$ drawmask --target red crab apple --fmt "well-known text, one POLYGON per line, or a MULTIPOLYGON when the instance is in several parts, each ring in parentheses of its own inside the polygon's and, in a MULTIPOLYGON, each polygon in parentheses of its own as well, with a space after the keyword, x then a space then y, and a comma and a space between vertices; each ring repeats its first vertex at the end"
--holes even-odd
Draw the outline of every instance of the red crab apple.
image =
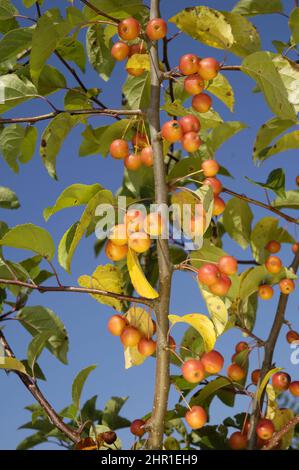
POLYGON ((260 377, 260 371, 261 373, 260 369, 256 369, 252 372, 251 377, 252 383, 255 385, 257 385, 260 377))
POLYGON ((140 68, 130 68, 130 67, 126 69, 128 74, 135 77, 138 77, 144 74, 145 70, 146 69, 140 68))
POLYGON ((208 57, 209 58, 204 58, 199 61, 198 70, 198 72, 203 79, 207 81, 209 80, 213 80, 218 74, 220 68, 220 64, 219 63, 216 59, 208 57))
POLYGON ((125 166, 128 170, 135 171, 139 169, 142 163, 140 154, 138 153, 134 154, 131 154, 126 157, 124 161, 125 166))
POLYGON ((153 41, 162 39, 166 36, 167 32, 167 24, 165 20, 161 18, 155 18, 151 20, 147 23, 146 29, 146 33, 149 39, 153 41))
POLYGON ((289 279, 282 279, 279 283, 279 287, 282 294, 288 295, 293 292, 295 288, 295 284, 293 280, 289 279))
POLYGON ((206 424, 207 420, 207 414, 204 408, 200 406, 192 406, 190 410, 188 410, 185 416, 186 421, 191 428, 194 429, 199 429, 201 428, 206 424))
POLYGON ((210 159, 203 161, 201 167, 201 168, 205 177, 214 177, 219 171, 220 167, 216 160, 210 159))
POLYGON ((120 336, 124 329, 127 325, 128 323, 125 317, 122 316, 118 314, 116 314, 111 317, 108 322, 107 327, 110 333, 115 336, 120 336))
POLYGON ((296 341, 299 341, 299 333, 293 330, 292 330, 288 331, 288 332, 286 336, 286 338, 289 344, 291 344, 296 341))
POLYGON ((127 245, 119 246, 113 244, 111 240, 108 240, 106 244, 105 251, 106 256, 111 260, 114 261, 119 261, 125 258, 127 254, 128 250, 128 249, 127 245))
POLYGON ((217 351, 213 350, 206 353, 202 356, 201 361, 203 365, 206 372, 206 373, 211 374, 218 374, 222 370, 224 363, 224 359, 222 355, 217 351))
POLYGON ((196 95, 201 93, 204 89, 204 82, 202 78, 197 74, 193 74, 195 75, 190 75, 185 78, 184 83, 184 88, 187 93, 191 95, 196 95))
POLYGON ((197 117, 191 114, 187 114, 186 116, 182 117, 179 121, 182 131, 184 134, 190 132, 199 132, 200 128, 201 128, 200 123, 200 122, 197 117))
POLYGON ((220 194, 222 190, 222 184, 220 180, 215 177, 208 177, 203 181, 203 185, 206 185, 211 186, 214 194, 216 196, 220 194))
POLYGON ((232 283, 229 277, 225 274, 221 273, 220 276, 216 282, 217 283, 212 284, 209 288, 211 292, 212 293, 217 296, 225 296, 228 292, 230 288, 232 283))
POLYGON ((235 347, 235 351, 238 355, 241 352, 246 350, 249 349, 249 346, 247 342, 243 341, 240 341, 242 342, 237 343, 235 347))
POLYGON ((126 327, 125 327, 120 337, 122 343, 124 347, 132 347, 137 346, 142 336, 141 332, 135 327, 133 326, 128 326, 126 327))
POLYGON ((272 377, 272 383, 273 387, 275 390, 280 392, 288 390, 289 386, 291 382, 291 378, 290 375, 284 372, 276 372, 272 377))
POLYGON ((129 148, 128 143, 126 140, 122 139, 115 139, 110 145, 110 153, 113 158, 118 159, 123 159, 129 155, 129 148))
POLYGON ((217 265, 215 264, 210 263, 206 263, 199 268, 197 278, 198 276, 198 281, 202 284, 209 286, 216 283, 218 280, 220 276, 220 272, 217 265))
POLYGON ((228 442, 229 446, 232 450, 242 450, 246 449, 247 445, 247 435, 239 431, 235 431, 230 437, 228 442))
POLYGON ((129 235, 128 244, 128 246, 133 250, 138 253, 143 253, 149 250, 149 249, 151 245, 151 241, 148 235, 144 232, 134 232, 129 235))
POLYGON ((198 383, 202 381, 204 379, 205 375, 205 369, 203 364, 200 360, 196 359, 190 359, 185 362, 184 363, 181 370, 182 374, 186 381, 190 383, 198 383))
POLYGON ((233 381, 238 382, 242 381, 245 377, 246 374, 243 368, 237 364, 236 363, 232 363, 228 368, 227 370, 227 374, 229 378, 233 381))
POLYGON ((161 134, 164 139, 170 143, 173 143, 178 141, 182 139, 183 133, 181 127, 178 121, 176 120, 171 120, 173 121, 168 121, 164 123, 161 130, 161 134))
POLYGON ((131 433, 136 436, 138 437, 142 437, 144 435, 145 431, 144 426, 146 423, 141 419, 137 419, 133 421, 132 422, 130 428, 131 433))
POLYGON ((221 272, 229 276, 237 273, 238 269, 238 264, 236 259, 232 256, 225 255, 220 258, 218 262, 218 267, 221 272))
POLYGON ((267 440, 271 439, 275 431, 275 429, 274 425, 272 421, 268 419, 261 419, 258 423, 256 428, 256 432, 258 437, 263 440, 267 440))
POLYGON ((299 381, 295 381, 291 382, 291 383, 289 387, 289 390, 292 395, 296 397, 299 397, 299 381))
POLYGON ((141 158, 142 164, 146 166, 147 167, 152 167, 153 165, 153 150, 151 146, 147 146, 141 150, 141 158))
POLYGON ((217 196, 214 197, 213 215, 214 216, 218 216, 220 215, 224 212, 226 205, 224 201, 221 197, 217 196))
POLYGON ((117 436, 115 432, 113 431, 107 431, 103 433, 101 433, 101 436, 105 443, 109 445, 113 444, 117 439, 117 436))
POLYGON ((258 294, 260 298, 264 300, 268 300, 272 298, 274 294, 274 291, 271 285, 263 284, 259 286, 258 290, 258 294))
POLYGON ((209 111, 212 105, 212 98, 208 95, 204 93, 200 93, 200 94, 195 95, 192 100, 192 107, 197 111, 200 113, 205 113, 209 111))
POLYGON ((184 75, 192 75, 196 73, 197 73, 198 69, 199 60, 197 56, 193 54, 185 54, 180 58, 179 67, 180 72, 184 75))
POLYGON ((145 43, 146 42, 142 41, 141 42, 137 44, 133 44, 129 46, 129 52, 128 56, 130 57, 135 54, 144 54, 147 52, 146 48, 145 43))
POLYGON ((135 133, 132 139, 132 143, 134 147, 140 148, 147 147, 148 145, 148 139, 146 134, 143 134, 138 132, 136 133, 135 133))
POLYGON ((123 20, 118 24, 118 34, 120 38, 126 41, 130 41, 136 39, 139 35, 141 31, 141 26, 139 22, 134 18, 127 18, 123 20))
POLYGON ((111 54, 114 59, 118 61, 122 61, 128 57, 130 49, 128 45, 126 43, 119 41, 114 44, 111 50, 111 54))
POLYGON ((281 248, 281 244, 277 241, 276 240, 272 240, 268 242, 265 247, 268 252, 272 254, 275 254, 279 252, 281 248))
POLYGON ((156 341, 155 341, 150 338, 141 338, 141 339, 138 344, 138 350, 142 355, 147 357, 153 355, 156 349, 156 341))
POLYGON ((294 254, 298 254, 297 253, 299 249, 299 242, 297 242, 292 245, 292 250, 294 254))
POLYGON ((188 132, 183 135, 182 140, 182 146, 187 152, 192 153, 197 151, 200 147, 202 143, 202 142, 199 136, 196 132, 188 132))
POLYGON ((126 228, 125 224, 118 224, 113 227, 110 232, 108 237, 112 242, 114 245, 121 246, 126 245, 128 241, 126 228))
POLYGON ((282 265, 282 263, 279 257, 272 255, 271 255, 266 259, 265 264, 265 266, 269 273, 270 272, 272 274, 277 274, 281 271, 282 265))

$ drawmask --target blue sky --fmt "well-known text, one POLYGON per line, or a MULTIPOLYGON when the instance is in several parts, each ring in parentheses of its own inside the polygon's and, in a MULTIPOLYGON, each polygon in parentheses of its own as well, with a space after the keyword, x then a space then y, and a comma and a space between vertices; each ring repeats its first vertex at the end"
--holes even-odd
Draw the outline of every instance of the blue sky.
MULTIPOLYGON (((131 420, 143 415, 151 409, 153 393, 154 361, 149 359, 140 367, 124 370, 123 350, 118 340, 111 337, 106 330, 106 324, 112 310, 87 296, 64 294, 32 294, 29 305, 43 305, 49 307, 61 317, 69 333, 70 341, 69 366, 63 366, 45 350, 39 362, 47 377, 47 382, 41 383, 41 388, 56 409, 60 409, 71 402, 71 386, 73 379, 79 370, 91 364, 99 365, 86 384, 82 400, 98 393, 98 404, 101 408, 111 396, 129 396, 122 413, 131 420)), ((57 161, 58 182, 50 179, 37 152, 30 163, 22 167, 18 175, 14 174, 1 159, 0 166, 1 185, 7 186, 16 191, 21 201, 21 208, 16 211, 1 210, 0 219, 5 221, 11 226, 29 221, 48 229, 57 243, 65 231, 78 217, 82 209, 76 208, 58 213, 45 223, 42 214, 44 208, 52 204, 64 188, 73 183, 93 184, 97 182, 114 191, 121 185, 123 165, 111 158, 103 159, 100 155, 78 158, 78 151, 83 127, 74 130, 63 146, 57 161)), ((228 120, 238 120, 246 123, 248 128, 225 144, 217 154, 218 161, 231 170, 235 179, 222 178, 226 186, 238 192, 243 192, 262 200, 266 199, 263 190, 248 183, 243 177, 247 176, 262 182, 273 168, 285 167, 288 190, 295 188, 295 176, 298 172, 298 161, 295 150, 272 157, 257 169, 252 160, 252 148, 257 129, 272 116, 261 94, 253 94, 254 82, 240 73, 229 72, 227 76, 234 88, 236 96, 235 114, 231 114, 219 101, 215 100, 215 108, 228 120)), ((2 372, 0 376, 0 449, 14 449, 19 441, 29 433, 23 430, 16 431, 17 427, 28 420, 29 414, 23 408, 34 401, 16 376, 2 372)), ((175 273, 170 312, 177 314, 196 312, 207 313, 200 297, 196 283, 189 273, 175 273)), ((75 285, 80 274, 92 272, 96 266, 108 262, 104 255, 95 260, 93 253, 94 236, 82 241, 73 259, 72 275, 68 275, 58 267, 60 277, 65 284, 75 285)), ((100 99, 111 107, 121 107, 121 92, 120 85, 125 79, 123 64, 118 64, 109 83, 102 81, 94 71, 89 68, 84 79, 89 88, 95 86, 104 89, 100 99)), ((288 39, 287 20, 278 14, 252 18, 261 34, 264 49, 272 50, 271 39, 284 40, 288 39)), ((177 65, 180 55, 190 52, 203 56, 213 55, 222 60, 223 52, 206 47, 182 34, 170 47, 170 60, 172 65, 177 65)), ((161 0, 162 15, 167 19, 184 7, 202 4, 219 9, 230 10, 236 2, 215 0, 201 2, 174 0, 161 0)), ((6 334, 18 357, 24 358, 30 337, 17 322, 8 322, 6 329, 6 334)), ((274 315, 278 297, 277 289, 273 300, 260 304, 256 329, 258 336, 265 338, 274 315)), ((282 335, 278 343, 275 360, 298 380, 298 367, 290 363, 290 349, 282 335)), ((227 366, 233 351, 233 345, 242 338, 241 333, 233 329, 218 340, 217 347, 225 356, 227 366)), ((45 102, 30 102, 13 111, 11 115, 34 115, 49 111, 45 102)), ((211 421, 215 423, 232 414, 232 410, 215 399, 211 408, 211 421)), ((289 299, 288 318, 298 330, 298 292, 289 299)), ((225 235, 225 247, 228 252, 243 258, 250 257, 250 253, 245 253, 225 235)), ((44 7, 67 6, 67 1, 44 1, 44 7)), ((113 122, 108 118, 98 117, 89 121, 98 126, 113 122)), ((245 399, 237 399, 237 411, 246 410, 248 405, 245 399)), ((284 258, 288 264, 292 259, 290 247, 286 246, 283 250, 284 258)), ((254 209, 256 219, 270 214, 263 210, 254 209)), ((288 228, 291 234, 298 238, 294 228, 281 221, 281 226, 288 228)), ((290 11, 294 1, 283 1, 286 13, 290 11)), ((179 342, 183 330, 174 330, 174 336, 179 342)), ((119 433, 128 446, 127 430, 119 433)), ((229 57, 228 63, 239 63, 238 57, 229 57)), ((18 260, 16 254, 7 250, 7 256, 18 260)), ((70 84, 75 85, 68 73, 64 71, 70 84)), ((15 1, 16 6, 22 10, 22 1, 15 1)), ((174 403, 175 395, 172 391, 170 403, 174 403)), ((61 69, 61 65, 53 60, 53 64, 61 69)), ((62 96, 57 96, 58 104, 62 96)))

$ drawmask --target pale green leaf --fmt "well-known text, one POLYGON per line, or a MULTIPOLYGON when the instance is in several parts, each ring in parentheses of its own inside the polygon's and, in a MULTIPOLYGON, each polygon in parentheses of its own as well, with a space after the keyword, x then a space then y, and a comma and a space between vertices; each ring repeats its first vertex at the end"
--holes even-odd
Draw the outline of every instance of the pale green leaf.
POLYGON ((37 96, 37 91, 35 87, 29 80, 25 79, 21 80, 16 74, 9 74, 0 76, 0 87, 1 93, 0 98, 0 114, 18 105, 23 102, 33 98, 37 96))
POLYGON ((232 198, 227 202, 225 210, 223 214, 223 221, 224 227, 226 231, 232 239, 236 241, 243 249, 246 249, 250 243, 251 225, 253 218, 253 214, 247 202, 244 201, 238 198, 232 198))
POLYGON ((261 40, 258 32, 256 28, 248 19, 241 15, 237 13, 233 12, 222 12, 225 18, 231 27, 234 40, 233 44, 230 48, 230 52, 238 56, 243 57, 258 51, 261 49, 261 40))
POLYGON ((275 117, 271 119, 262 125, 257 133, 256 138, 254 145, 253 152, 253 156, 254 160, 263 159, 263 155, 272 147, 270 145, 273 140, 285 131, 291 127, 294 126, 294 122, 291 120, 284 120, 275 117))
POLYGON ((273 206, 280 209, 287 208, 297 210, 299 209, 299 190, 289 190, 291 191, 286 191, 286 193, 285 197, 277 197, 272 203, 273 206))
POLYGON ((3 36, 0 41, 0 61, 3 62, 10 60, 16 64, 18 56, 28 49, 30 48, 32 39, 33 29, 29 27, 30 28, 20 28, 10 31, 3 36))
POLYGON ((283 8, 281 0, 240 0, 235 6, 232 11, 234 13, 238 13, 245 16, 251 16, 263 14, 279 13, 283 11, 283 8))
POLYGON ((113 45, 111 38, 116 31, 114 27, 110 35, 105 34, 107 27, 100 24, 89 26, 86 37, 86 41, 87 55, 90 63, 93 67, 96 70, 103 80, 108 80, 114 68, 115 62, 111 55, 111 49, 113 45))
POLYGON ((224 143, 233 136, 239 132, 247 127, 246 125, 240 122, 236 121, 229 121, 223 123, 219 125, 214 129, 211 132, 208 136, 206 143, 208 149, 212 154, 216 152, 221 146, 224 143))
POLYGON ((289 20, 289 25, 292 35, 292 37, 296 44, 298 44, 299 42, 299 8, 297 7, 296 9, 295 7, 291 13, 289 20))
POLYGON ((55 253, 55 245, 53 240, 50 234, 44 229, 35 225, 28 223, 29 224, 18 225, 9 230, 0 241, 0 245, 20 249, 28 250, 33 251, 50 260, 52 259, 55 253))
POLYGON ((219 99, 233 112, 234 108, 234 103, 235 101, 233 88, 231 86, 227 78, 223 74, 219 73, 216 78, 211 81, 207 86, 207 90, 214 95, 219 99))
POLYGON ((150 74, 145 72, 144 74, 138 77, 128 76, 125 83, 123 87, 123 92, 127 104, 130 109, 145 109, 149 107, 150 101, 150 74))
POLYGON ((1 186, 0 187, 0 207, 4 209, 16 209, 20 207, 20 204, 17 196, 16 193, 9 188, 1 186))
POLYGON ((37 360, 41 354, 44 348, 45 348, 48 341, 53 334, 51 331, 43 331, 43 332, 36 335, 29 344, 27 353, 28 365, 33 373, 34 376, 34 370, 36 363, 37 360))
POLYGON ((80 408, 80 401, 84 385, 89 375, 96 367, 96 365, 92 365, 85 368, 78 373, 73 382, 72 387, 72 397, 73 403, 77 410, 81 409, 80 408))

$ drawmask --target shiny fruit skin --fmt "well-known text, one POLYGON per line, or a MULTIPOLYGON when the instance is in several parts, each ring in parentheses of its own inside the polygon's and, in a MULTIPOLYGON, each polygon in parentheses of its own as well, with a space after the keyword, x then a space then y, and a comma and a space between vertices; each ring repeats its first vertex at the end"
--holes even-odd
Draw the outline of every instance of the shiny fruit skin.
POLYGON ((299 341, 299 333, 293 330, 292 330, 288 331, 288 332, 286 336, 286 338, 289 344, 292 344, 294 342, 299 341))
POLYGON ((268 252, 272 254, 275 254, 279 252, 281 248, 281 244, 278 241, 274 240, 270 240, 265 247, 268 252))
POLYGON ((261 419, 258 423, 256 428, 256 432, 258 437, 263 440, 267 440, 271 439, 275 431, 275 429, 274 425, 272 421, 268 419, 261 419))
POLYGON ((288 295, 293 292, 295 288, 295 284, 293 280, 289 279, 284 279, 279 282, 279 287, 282 294, 288 295))
POLYGON ((127 156, 124 161, 125 166, 128 170, 135 171, 139 169, 142 163, 140 154, 131 154, 127 156))
POLYGON ((119 261, 123 259, 127 256, 128 249, 127 245, 119 246, 116 245, 111 242, 113 241, 108 240, 105 247, 105 253, 108 258, 113 261, 119 261))
POLYGON ((273 387, 275 390, 280 392, 288 390, 289 386, 291 382, 291 378, 290 375, 284 372, 276 372, 272 377, 272 383, 273 387))
POLYGON ((110 445, 114 443, 117 439, 117 436, 115 432, 113 431, 108 431, 101 433, 101 437, 104 441, 106 444, 110 445))
POLYGON ((222 369, 224 364, 224 360, 223 356, 217 351, 213 350, 206 353, 202 356, 201 361, 203 365, 206 372, 206 373, 211 374, 219 374, 222 369))
POLYGON ((258 293, 259 297, 263 300, 269 300, 273 297, 274 293, 272 286, 265 284, 261 284, 258 289, 258 293))
POLYGON ((220 165, 218 164, 216 160, 211 159, 203 161, 201 167, 201 168, 205 177, 213 177, 218 173, 220 169, 220 165))
POLYGON ((126 140, 122 139, 116 139, 111 143, 110 148, 110 153, 113 158, 118 159, 122 159, 126 158, 129 154, 129 148, 128 143, 126 140))
POLYGON ((214 197, 213 215, 214 216, 218 216, 220 215, 224 212, 226 205, 224 201, 221 197, 217 196, 214 197))
POLYGON ((108 322, 107 327, 109 332, 114 336, 120 336, 124 329, 127 325, 127 321, 123 316, 116 314, 111 317, 108 322))
POLYGON ((128 68, 126 69, 128 74, 135 77, 138 77, 144 74, 145 70, 146 69, 138 68, 128 68))
POLYGON ((273 274, 277 274, 281 271, 282 265, 282 263, 279 257, 271 255, 266 259, 265 264, 265 266, 268 271, 269 272, 273 274))
POLYGON ((244 370, 238 364, 234 363, 233 363, 228 367, 227 372, 228 377, 232 380, 232 381, 239 382, 245 378, 246 374, 244 370))
POLYGON ((121 246, 126 245, 128 241, 126 228, 125 224, 119 224, 114 226, 111 230, 108 238, 112 241, 113 244, 117 246, 121 246))
POLYGON ((209 111, 212 105, 212 98, 208 95, 204 93, 200 93, 200 94, 194 96, 192 100, 192 107, 197 111, 200 113, 205 113, 209 111))
POLYGON ((297 253, 299 249, 299 242, 296 242, 296 243, 292 245, 292 251, 294 254, 298 254, 297 253))
POLYGON ((197 56, 193 54, 184 54, 180 59, 179 65, 179 69, 182 74, 187 76, 192 75, 197 73, 198 69, 199 60, 197 56))
POLYGON ((239 431, 235 431, 230 437, 228 441, 229 447, 233 450, 245 450, 247 447, 247 436, 241 432, 239 431))
POLYGON ((140 419, 136 419, 131 423, 130 430, 132 434, 138 437, 142 437, 145 433, 144 425, 146 424, 145 421, 144 421, 140 419))
POLYGON ((139 133, 138 132, 133 136, 132 140, 132 143, 134 147, 141 148, 147 147, 149 145, 147 136, 144 134, 139 133))
POLYGON ((156 350, 156 341, 152 340, 153 339, 141 338, 141 339, 138 344, 138 352, 144 356, 148 357, 152 355, 153 355, 156 350))
POLYGON ((152 212, 146 216, 143 226, 145 232, 152 237, 157 237, 161 235, 163 231, 164 227, 164 223, 161 214, 154 212, 152 212))
POLYGON ((217 296, 225 296, 228 292, 232 284, 232 283, 229 277, 225 274, 221 273, 219 278, 216 283, 212 284, 209 288, 210 292, 217 296))
POLYGON ((187 93, 191 95, 196 95, 201 93, 204 89, 204 82, 200 76, 196 74, 192 75, 190 75, 185 78, 184 83, 184 88, 187 93))
POLYGON ((163 124, 161 131, 161 134, 164 139, 169 142, 172 143, 176 142, 182 139, 183 133, 180 125, 178 121, 174 120, 167 122, 163 124))
POLYGON ((205 410, 205 409, 200 406, 192 406, 190 410, 188 410, 185 416, 186 421, 191 428, 194 429, 199 429, 203 427, 206 424, 207 420, 207 414, 205 410))
POLYGON ((151 20, 147 23, 146 29, 146 33, 149 39, 153 41, 162 39, 166 36, 167 32, 167 23, 161 18, 155 18, 151 20))
POLYGON ((292 395, 296 397, 299 397, 299 381, 295 381, 291 382, 291 383, 289 387, 289 390, 292 395))
POLYGON ((199 61, 198 72, 203 79, 207 81, 212 80, 217 76, 220 68, 220 64, 219 63, 216 59, 208 57, 209 58, 204 58, 199 61))
POLYGON ((249 349, 249 346, 247 342, 243 341, 242 341, 238 343, 237 343, 235 347, 235 351, 238 355, 241 351, 242 352, 246 350, 249 349))
POLYGON ((220 276, 220 272, 217 265, 215 264, 207 263, 205 264, 199 268, 197 276, 200 283, 205 285, 210 286, 216 282, 217 282, 220 276))
POLYGON ((201 127, 200 122, 197 117, 191 114, 182 117, 179 121, 182 131, 185 134, 189 132, 199 132, 201 127))
POLYGON ((129 235, 128 244, 128 246, 133 250, 138 253, 143 253, 149 250, 149 249, 151 245, 151 241, 148 235, 143 232, 134 232, 129 235))
POLYGON ((123 20, 118 24, 118 34, 120 38, 126 41, 130 41, 136 39, 139 35, 141 31, 141 27, 139 22, 134 18, 127 18, 123 20))
POLYGON ((252 372, 251 377, 252 383, 255 385, 257 385, 260 377, 260 371, 261 373, 260 369, 256 369, 252 372))
POLYGON ((141 160, 143 165, 147 167, 152 167, 153 165, 153 150, 151 146, 146 146, 148 147, 143 148, 141 152, 141 160))
POLYGON ((138 232, 140 232, 143 228, 143 224, 145 219, 145 215, 140 210, 134 209, 129 209, 125 215, 124 219, 124 223, 126 227, 127 233, 138 232))
POLYGON ((182 374, 185 380, 189 382, 190 383, 198 383, 202 381, 204 379, 205 375, 205 369, 203 363, 199 360, 194 359, 190 359, 185 362, 184 363, 181 369, 182 374))
POLYGON ((121 341, 124 347, 132 347, 137 346, 142 337, 141 333, 138 329, 133 326, 126 326, 120 336, 121 341))
POLYGON ((118 61, 122 61, 126 59, 128 57, 130 49, 128 45, 127 44, 120 41, 114 44, 111 50, 111 54, 114 59, 118 61))
POLYGON ((221 181, 215 177, 208 177, 210 178, 206 178, 203 182, 203 185, 207 185, 212 187, 213 192, 215 196, 218 196, 221 192, 223 187, 221 181))
POLYGON ((135 54, 144 54, 147 52, 144 41, 141 41, 141 42, 137 44, 133 44, 130 46, 129 47, 129 52, 128 57, 130 57, 135 54))
POLYGON ((237 259, 231 256, 225 255, 220 258, 218 262, 218 267, 221 272, 229 276, 237 273, 238 271, 238 264, 237 259))
POLYGON ((196 132, 189 132, 185 134, 184 134, 182 138, 182 146, 187 152, 192 153, 198 150, 201 146, 202 142, 199 136, 196 132))

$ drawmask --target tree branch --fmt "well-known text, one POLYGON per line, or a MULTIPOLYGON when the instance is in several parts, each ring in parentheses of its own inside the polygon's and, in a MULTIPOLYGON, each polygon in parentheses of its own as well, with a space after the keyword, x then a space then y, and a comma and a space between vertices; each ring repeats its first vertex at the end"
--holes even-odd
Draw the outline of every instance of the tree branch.
POLYGON ((152 301, 143 297, 134 297, 126 295, 118 294, 108 291, 98 289, 68 286, 61 285, 55 286, 43 286, 25 282, 17 280, 0 279, 0 284, 7 285, 14 285, 38 291, 41 293, 54 292, 80 293, 99 295, 105 296, 128 302, 137 303, 143 304, 148 306, 152 306, 152 301))
MULTIPOLYGON (((150 425, 150 431, 149 440, 147 445, 149 449, 161 449, 163 445, 164 426, 165 416, 167 409, 168 397, 170 384, 169 365, 169 354, 167 338, 169 327, 169 323, 168 318, 172 271, 169 255, 169 249, 168 240, 159 238, 157 245, 158 262, 159 272, 159 298, 155 305, 155 311, 157 322, 157 351, 155 385, 154 400, 150 425)), ((150 74, 151 85, 150 98, 150 106, 148 110, 148 117, 151 139, 151 144, 153 149, 154 159, 155 200, 157 204, 163 205, 168 203, 168 191, 166 183, 166 173, 163 156, 163 150, 160 135, 160 89, 162 78, 159 68, 159 64, 158 47, 156 42, 149 43, 151 67, 150 74)), ((159 17, 159 0, 151 0, 150 13, 150 19, 159 17)))
POLYGON ((273 207, 260 201, 253 199, 242 194, 237 193, 227 188, 223 188, 223 192, 224 192, 238 198, 243 200, 249 203, 263 208, 271 212, 288 221, 289 222, 299 225, 299 219, 296 219, 273 207))
MULTIPOLYGON (((281 293, 279 300, 273 324, 268 338, 265 343, 264 347, 265 351, 264 358, 261 370, 259 383, 261 383, 267 373, 272 367, 273 357, 276 344, 279 335, 285 319, 285 314, 289 296, 281 293)), ((256 438, 255 430, 260 416, 260 410, 262 407, 255 399, 250 423, 250 427, 248 449, 251 450, 255 448, 256 438)), ((294 258, 290 268, 295 273, 297 273, 299 266, 299 250, 294 258)), ((261 399, 261 404, 263 401, 263 396, 261 399)))
POLYGON ((99 15, 104 17, 112 21, 117 24, 121 21, 120 20, 106 13, 99 9, 88 1, 86 0, 80 0, 80 1, 95 12, 99 15))
POLYGON ((270 450, 274 448, 279 442, 282 437, 289 431, 298 424, 299 424, 299 415, 297 415, 285 425, 284 425, 280 431, 275 433, 271 439, 269 441, 261 450, 270 450))
MULTIPOLYGON (((27 389, 33 396, 43 409, 47 415, 53 425, 59 430, 73 442, 75 443, 80 440, 80 433, 63 422, 63 421, 47 400, 39 388, 34 379, 29 376, 18 371, 13 371, 20 379, 23 383, 27 389)), ((13 351, 7 341, 4 335, 2 330, 0 330, 0 342, 2 345, 7 356, 15 358, 13 351)))

